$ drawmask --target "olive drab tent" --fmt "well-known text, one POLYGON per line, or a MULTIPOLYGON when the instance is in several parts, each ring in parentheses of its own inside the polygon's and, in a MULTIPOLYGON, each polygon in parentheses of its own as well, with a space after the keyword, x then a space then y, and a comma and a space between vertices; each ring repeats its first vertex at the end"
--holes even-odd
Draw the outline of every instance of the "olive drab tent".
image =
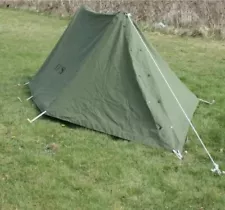
POLYGON ((178 78, 159 54, 146 39, 128 14, 120 12, 112 14, 102 14, 93 12, 81 7, 75 14, 69 25, 50 54, 37 73, 29 83, 33 101, 41 112, 40 116, 44 114, 62 120, 124 139, 138 142, 152 146, 158 146, 170 150, 182 151, 189 127, 189 121, 193 116, 199 100, 178 78))

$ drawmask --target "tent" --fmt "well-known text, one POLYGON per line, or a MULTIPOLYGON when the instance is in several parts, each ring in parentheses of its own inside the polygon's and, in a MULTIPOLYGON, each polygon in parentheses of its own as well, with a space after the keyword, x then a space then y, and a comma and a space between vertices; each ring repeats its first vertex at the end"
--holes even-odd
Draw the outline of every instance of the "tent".
POLYGON ((198 98, 179 79, 151 44, 147 42, 143 34, 128 14, 121 12, 110 14, 104 14, 96 13, 81 7, 75 14, 69 25, 48 57, 39 70, 29 83, 32 99, 42 114, 66 121, 97 131, 131 141, 139 142, 146 145, 160 147, 170 150, 182 151, 189 128, 189 123, 187 119, 191 119, 198 105, 198 98))

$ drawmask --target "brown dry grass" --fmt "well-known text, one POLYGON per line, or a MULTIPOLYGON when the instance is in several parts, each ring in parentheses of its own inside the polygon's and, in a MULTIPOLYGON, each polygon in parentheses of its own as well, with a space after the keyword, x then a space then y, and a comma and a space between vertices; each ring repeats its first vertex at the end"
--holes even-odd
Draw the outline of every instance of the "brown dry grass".
POLYGON ((139 0, 134 1, 128 0, 47 0, 0 0, 0 6, 3 7, 18 8, 27 9, 39 12, 44 12, 56 14, 63 16, 69 16, 73 15, 77 8, 81 5, 85 5, 98 12, 114 12, 119 10, 122 11, 132 13, 133 18, 138 22, 144 22, 146 27, 152 26, 155 23, 161 21, 170 26, 163 32, 176 33, 182 35, 203 36, 207 36, 211 35, 219 37, 225 37, 225 1, 207 0, 139 0))

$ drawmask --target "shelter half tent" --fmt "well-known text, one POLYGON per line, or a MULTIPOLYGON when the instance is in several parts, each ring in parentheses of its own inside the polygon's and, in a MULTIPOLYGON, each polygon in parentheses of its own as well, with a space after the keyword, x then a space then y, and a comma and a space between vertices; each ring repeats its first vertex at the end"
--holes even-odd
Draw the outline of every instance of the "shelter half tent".
POLYGON ((169 67, 152 45, 148 43, 140 30, 127 14, 120 12, 112 14, 101 14, 93 12, 81 7, 75 14, 68 27, 50 54, 37 73, 29 83, 33 101, 42 113, 46 115, 76 124, 91 129, 124 139, 138 142, 152 146, 158 146, 170 150, 177 150, 182 151, 189 127, 189 123, 178 105, 180 104, 190 120, 192 118, 198 103, 198 99, 179 79, 169 67))

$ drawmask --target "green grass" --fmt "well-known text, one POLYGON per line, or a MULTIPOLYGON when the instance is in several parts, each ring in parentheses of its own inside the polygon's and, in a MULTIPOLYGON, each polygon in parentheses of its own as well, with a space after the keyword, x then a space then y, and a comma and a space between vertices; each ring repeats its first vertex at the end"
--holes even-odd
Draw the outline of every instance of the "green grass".
MULTIPOLYGON (((56 18, 19 11, 0 9, 0 123, 0 209, 5 210, 17 209, 22 210, 41 209, 39 210, 102 209, 120 210, 125 209, 158 209, 196 209, 223 210, 225 205, 225 176, 217 177, 210 171, 212 165, 192 131, 189 135, 190 140, 185 147, 188 152, 182 162, 169 152, 125 141, 116 140, 109 136, 82 128, 72 128, 44 117, 40 119, 33 124, 29 124, 26 119, 36 116, 38 112, 32 103, 23 100, 30 95, 26 87, 17 86, 18 83, 24 82, 36 72, 57 41, 67 25, 69 21, 56 18), (59 150, 54 154, 45 151, 46 145, 53 142, 59 144, 59 150), (17 99, 18 95, 23 99, 22 103, 17 99)), ((221 167, 225 170, 225 155, 224 151, 225 131, 225 81, 225 43, 219 41, 195 39, 156 34, 146 34, 184 83, 200 97, 209 100, 215 99, 216 103, 211 106, 201 104, 195 114, 193 121, 211 153, 221 167)))

